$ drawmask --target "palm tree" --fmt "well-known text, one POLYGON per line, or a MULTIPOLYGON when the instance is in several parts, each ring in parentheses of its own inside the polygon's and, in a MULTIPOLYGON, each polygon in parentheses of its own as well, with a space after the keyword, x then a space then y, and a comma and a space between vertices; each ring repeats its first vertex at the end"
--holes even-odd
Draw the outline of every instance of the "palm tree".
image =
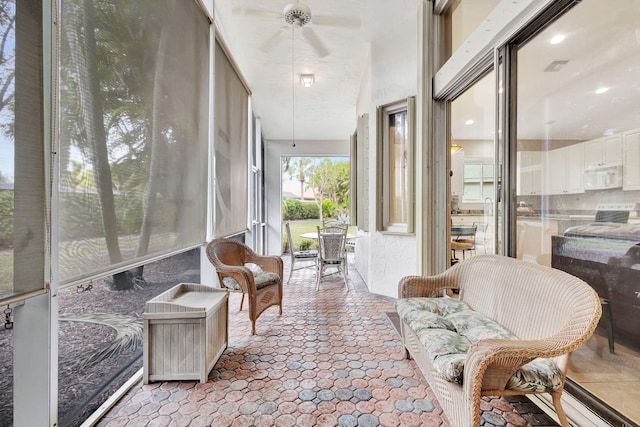
POLYGON ((311 164, 311 159, 307 157, 297 157, 293 158, 288 171, 290 178, 298 180, 300 183, 300 196, 301 200, 304 200, 304 183, 306 182, 307 178, 306 174, 311 164))

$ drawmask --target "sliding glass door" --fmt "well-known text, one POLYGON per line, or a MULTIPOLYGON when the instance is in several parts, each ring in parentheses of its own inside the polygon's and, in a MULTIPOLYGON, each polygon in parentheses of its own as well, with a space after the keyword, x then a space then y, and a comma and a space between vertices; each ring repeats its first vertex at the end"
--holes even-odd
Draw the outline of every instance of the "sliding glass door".
POLYGON ((603 304, 603 317, 594 336, 573 355, 569 375, 577 393, 584 391, 595 396, 635 423, 640 423, 640 194, 640 32, 640 2, 633 0, 619 0, 613 3, 596 0, 584 0, 522 44, 516 49, 517 71, 517 197, 512 207, 516 212, 517 256, 523 260, 564 270, 585 280, 598 292, 603 304))
POLYGON ((450 177, 451 264, 478 254, 494 253, 494 205, 496 194, 498 170, 496 166, 495 149, 495 73, 490 71, 463 92, 451 102, 450 139, 450 177))

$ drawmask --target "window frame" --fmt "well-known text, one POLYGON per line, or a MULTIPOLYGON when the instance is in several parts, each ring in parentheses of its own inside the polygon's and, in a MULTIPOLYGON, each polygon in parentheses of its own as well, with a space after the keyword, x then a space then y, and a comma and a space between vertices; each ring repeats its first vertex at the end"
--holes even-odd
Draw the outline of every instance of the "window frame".
POLYGON ((377 230, 384 233, 393 234, 406 234, 413 235, 415 230, 415 119, 415 96, 410 97, 377 107, 377 121, 378 187, 377 196, 378 200, 377 219, 377 230), (406 169, 407 189, 406 194, 401 203, 406 210, 407 214, 406 222, 390 222, 392 205, 390 198, 391 191, 390 184, 391 172, 390 142, 389 133, 391 116, 405 111, 407 115, 406 124, 407 130, 406 153, 406 169))
POLYGON ((495 180, 495 173, 494 162, 492 158, 477 158, 473 157, 468 159, 465 159, 463 169, 463 192, 461 202, 466 203, 474 203, 483 202, 486 197, 494 198, 494 194, 485 195, 485 184, 489 184, 493 187, 495 180), (465 189, 468 181, 465 178, 464 170, 468 165, 480 166, 480 175, 475 183, 475 184, 479 185, 479 198, 466 198, 465 196, 467 193, 465 189), (485 176, 485 166, 490 166, 493 170, 491 176, 485 176))

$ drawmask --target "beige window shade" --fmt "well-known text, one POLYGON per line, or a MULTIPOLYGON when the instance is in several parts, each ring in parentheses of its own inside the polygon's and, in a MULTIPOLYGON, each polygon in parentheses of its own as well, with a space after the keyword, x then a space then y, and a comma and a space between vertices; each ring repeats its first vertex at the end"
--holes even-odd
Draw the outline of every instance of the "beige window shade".
POLYGON ((60 118, 59 172, 57 224, 60 241, 58 273, 61 283, 74 283, 93 276, 124 270, 131 266, 202 244, 205 238, 208 117, 210 24, 195 1, 141 0, 119 4, 117 8, 94 7, 94 3, 63 0, 61 4, 60 99, 60 118))
POLYGON ((0 18, 0 37, 2 44, 0 55, 0 143, 0 299, 9 300, 28 296, 45 288, 45 254, 47 242, 47 220, 44 124, 44 97, 42 34, 42 7, 39 2, 30 0, 16 2, 7 2, 0 18))
POLYGON ((216 42, 215 57, 215 109, 214 113, 215 177, 215 226, 214 233, 215 237, 225 237, 246 231, 248 227, 248 116, 248 92, 233 67, 229 59, 220 45, 216 42))

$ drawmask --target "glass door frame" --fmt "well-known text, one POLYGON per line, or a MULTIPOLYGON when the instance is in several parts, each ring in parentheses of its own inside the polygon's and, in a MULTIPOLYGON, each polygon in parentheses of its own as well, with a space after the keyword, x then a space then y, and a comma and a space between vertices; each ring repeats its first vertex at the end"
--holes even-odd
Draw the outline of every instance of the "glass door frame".
MULTIPOLYGON (((517 95, 518 50, 583 0, 560 0, 547 8, 527 25, 518 32, 506 43, 495 48, 495 63, 497 68, 501 69, 502 79, 506 83, 500 101, 502 105, 495 123, 501 124, 507 138, 498 145, 504 150, 504 158, 510 160, 505 163, 504 176, 509 178, 504 184, 503 194, 504 198, 504 209, 503 218, 505 225, 502 235, 504 241, 503 254, 512 257, 516 257, 518 251, 517 244, 516 185, 518 172, 517 167, 517 142, 518 138, 517 127, 517 95)), ((630 420, 609 405, 592 394, 567 375, 565 386, 565 391, 597 415, 613 425, 632 425, 630 420)))
MULTIPOLYGON (((434 101, 436 107, 435 124, 436 145, 446 139, 446 169, 445 173, 448 177, 451 170, 451 159, 450 148, 452 143, 450 130, 451 122, 451 103, 485 76, 492 72, 496 74, 496 88, 498 88, 498 76, 495 65, 495 52, 491 52, 478 62, 471 71, 445 94, 434 101)), ((496 110, 496 120, 494 126, 494 136, 493 140, 494 148, 493 166, 494 172, 494 196, 491 208, 493 215, 491 219, 492 246, 487 249, 487 253, 500 253, 499 248, 502 246, 498 243, 503 237, 502 231, 498 228, 500 224, 505 222, 499 216, 503 209, 499 208, 499 201, 503 199, 499 192, 503 190, 500 177, 503 176, 501 159, 497 155, 504 151, 498 146, 500 142, 496 129, 500 129, 498 121, 498 112, 497 108, 500 102, 496 89, 495 94, 496 110)), ((446 192, 447 202, 446 206, 451 207, 451 180, 446 180, 447 188, 446 192)), ((450 253, 450 230, 447 226, 447 253, 450 253)), ((446 217, 445 221, 448 225, 451 218, 451 211, 445 211, 446 217)))

